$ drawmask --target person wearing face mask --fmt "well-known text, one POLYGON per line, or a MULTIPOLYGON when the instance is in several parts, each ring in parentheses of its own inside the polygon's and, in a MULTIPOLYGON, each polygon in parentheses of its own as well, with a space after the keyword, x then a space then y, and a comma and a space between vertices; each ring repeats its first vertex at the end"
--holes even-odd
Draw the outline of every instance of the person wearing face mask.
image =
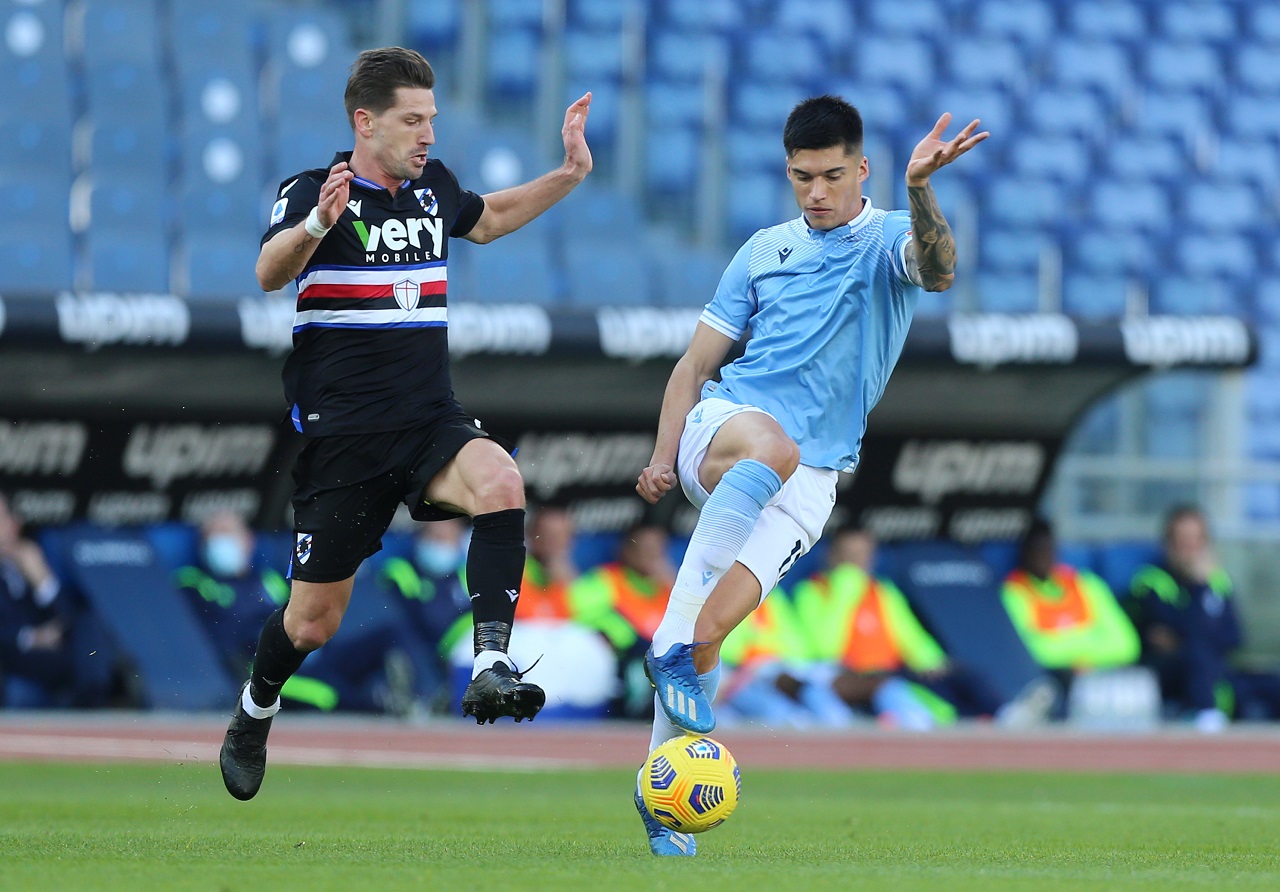
POLYGON ((1142 640, 1142 662, 1157 672, 1166 712, 1191 718, 1198 730, 1215 733, 1225 727, 1231 716, 1253 719, 1280 719, 1280 678, 1271 673, 1242 671, 1233 666, 1230 658, 1244 644, 1231 579, 1213 553, 1207 520, 1200 508, 1186 504, 1169 510, 1163 528, 1163 559, 1139 569, 1132 581, 1128 608, 1142 640))
MULTIPOLYGON (((174 583, 187 598, 229 671, 236 677, 249 670, 259 638, 259 632, 266 619, 289 600, 289 583, 276 568, 256 566, 256 537, 242 516, 230 510, 212 513, 201 526, 197 563, 177 569, 174 583)), ((308 672, 290 677, 281 694, 290 701, 324 711, 341 710, 406 714, 413 706, 413 666, 405 655, 404 632, 391 622, 376 627, 351 629, 313 662, 308 663, 308 672)))
POLYGON ((441 712, 447 705, 448 654, 471 630, 471 605, 465 582, 465 565, 470 531, 467 523, 458 517, 422 524, 414 539, 411 558, 395 557, 384 562, 379 574, 379 583, 400 597, 416 637, 431 656, 420 672, 417 684, 419 697, 441 712))

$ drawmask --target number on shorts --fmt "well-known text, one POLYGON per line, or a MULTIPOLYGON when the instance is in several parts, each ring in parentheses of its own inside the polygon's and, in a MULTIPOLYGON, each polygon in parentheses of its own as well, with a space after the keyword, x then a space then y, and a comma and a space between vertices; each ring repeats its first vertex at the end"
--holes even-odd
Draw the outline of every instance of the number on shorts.
POLYGON ((796 540, 792 549, 779 568, 779 582, 786 575, 800 555, 802 550, 802 541, 796 540))

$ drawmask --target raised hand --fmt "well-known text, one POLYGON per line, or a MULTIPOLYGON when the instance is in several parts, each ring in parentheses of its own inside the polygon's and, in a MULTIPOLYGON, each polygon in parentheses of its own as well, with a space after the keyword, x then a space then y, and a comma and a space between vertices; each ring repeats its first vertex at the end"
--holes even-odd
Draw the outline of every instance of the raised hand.
POLYGON ((918 143, 911 155, 906 168, 906 181, 908 186, 922 186, 934 172, 967 152, 990 135, 987 131, 974 133, 980 122, 976 118, 949 141, 943 141, 943 135, 952 118, 951 113, 943 113, 930 133, 918 143))
POLYGON ((593 169, 593 159, 585 138, 584 128, 589 112, 592 94, 588 92, 567 109, 562 130, 565 153, 564 165, 581 180, 593 169))
POLYGON ((349 199, 350 181, 355 177, 347 162, 339 162, 332 167, 328 177, 320 190, 317 216, 320 223, 327 228, 332 228, 345 210, 349 199))

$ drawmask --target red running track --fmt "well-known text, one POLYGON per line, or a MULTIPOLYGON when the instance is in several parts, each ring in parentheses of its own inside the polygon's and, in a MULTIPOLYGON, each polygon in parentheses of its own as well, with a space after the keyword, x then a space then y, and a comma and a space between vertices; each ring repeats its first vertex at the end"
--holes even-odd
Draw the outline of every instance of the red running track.
MULTIPOLYGON (((921 735, 870 728, 844 732, 801 732, 729 727, 716 734, 744 765, 773 768, 1137 772, 1271 773, 1280 772, 1280 727, 1234 728, 1216 736, 1180 729, 1129 735, 1083 734, 1060 728, 1018 733, 974 725, 921 735)), ((570 767, 636 767, 644 757, 649 735, 648 725, 626 723, 541 723, 483 726, 450 720, 416 724, 380 719, 281 716, 273 728, 270 746, 272 764, 329 765, 466 770, 539 770, 570 767)), ((0 761, 131 760, 166 762, 215 762, 226 722, 221 716, 141 713, 0 713, 0 761)))

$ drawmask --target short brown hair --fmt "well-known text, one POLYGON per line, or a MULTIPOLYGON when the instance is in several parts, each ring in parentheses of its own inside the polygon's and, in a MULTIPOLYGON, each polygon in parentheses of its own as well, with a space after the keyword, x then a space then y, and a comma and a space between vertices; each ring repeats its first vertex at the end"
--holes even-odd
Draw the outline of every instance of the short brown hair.
POLYGON ((385 47, 362 51, 353 62, 344 97, 345 107, 349 122, 354 127, 354 112, 361 108, 378 115, 395 104, 396 90, 401 87, 433 89, 435 81, 433 69, 424 57, 415 50, 398 47, 385 47))

